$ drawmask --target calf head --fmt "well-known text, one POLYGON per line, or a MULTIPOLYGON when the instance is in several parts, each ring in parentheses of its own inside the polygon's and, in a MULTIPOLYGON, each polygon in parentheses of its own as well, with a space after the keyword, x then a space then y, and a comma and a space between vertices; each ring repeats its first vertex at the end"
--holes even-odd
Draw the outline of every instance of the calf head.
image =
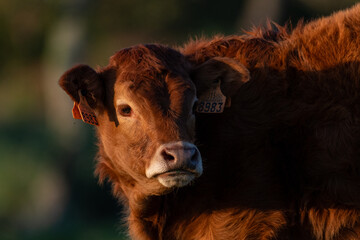
POLYGON ((157 45, 143 45, 121 50, 112 57, 108 66, 96 71, 85 65, 78 65, 66 72, 60 79, 60 85, 70 96, 75 103, 86 108, 89 113, 95 117, 98 123, 97 129, 100 149, 97 169, 100 179, 108 177, 113 182, 115 193, 120 192, 128 194, 135 189, 147 194, 161 195, 176 187, 183 187, 202 174, 202 162, 199 150, 194 144, 195 119, 193 111, 196 96, 195 87, 188 75, 189 68, 183 56, 175 50, 157 45))

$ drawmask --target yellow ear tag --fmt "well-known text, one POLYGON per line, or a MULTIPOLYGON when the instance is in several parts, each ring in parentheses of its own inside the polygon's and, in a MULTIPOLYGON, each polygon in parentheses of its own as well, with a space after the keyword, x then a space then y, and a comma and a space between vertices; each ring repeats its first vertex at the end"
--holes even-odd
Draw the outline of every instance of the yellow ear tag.
POLYGON ((225 106, 226 98, 221 91, 220 87, 220 83, 214 88, 210 89, 201 95, 198 100, 198 104, 196 110, 197 112, 202 113, 222 113, 224 110, 225 106))
POLYGON ((74 106, 72 110, 73 118, 76 119, 82 119, 83 121, 84 122, 93 125, 99 126, 96 116, 94 112, 88 105, 85 97, 80 94, 80 102, 78 103, 74 102, 74 106))

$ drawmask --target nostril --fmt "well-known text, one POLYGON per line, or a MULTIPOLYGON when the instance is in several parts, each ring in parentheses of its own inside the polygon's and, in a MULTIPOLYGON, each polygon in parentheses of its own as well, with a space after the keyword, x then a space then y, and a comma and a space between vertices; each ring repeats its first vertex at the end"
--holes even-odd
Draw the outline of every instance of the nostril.
POLYGON ((161 153, 162 156, 164 160, 168 161, 172 161, 175 160, 175 157, 169 153, 167 152, 165 151, 167 150, 163 150, 161 153))

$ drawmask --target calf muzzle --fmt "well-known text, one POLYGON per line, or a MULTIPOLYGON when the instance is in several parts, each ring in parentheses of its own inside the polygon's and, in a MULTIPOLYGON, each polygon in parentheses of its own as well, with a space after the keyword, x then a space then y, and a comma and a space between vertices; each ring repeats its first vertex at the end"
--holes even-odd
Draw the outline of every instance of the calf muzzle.
POLYGON ((172 142, 163 144, 158 148, 146 170, 146 176, 149 178, 157 178, 160 183, 166 187, 181 187, 186 185, 196 178, 202 174, 202 161, 200 153, 197 147, 193 144, 188 142, 182 141, 172 142))

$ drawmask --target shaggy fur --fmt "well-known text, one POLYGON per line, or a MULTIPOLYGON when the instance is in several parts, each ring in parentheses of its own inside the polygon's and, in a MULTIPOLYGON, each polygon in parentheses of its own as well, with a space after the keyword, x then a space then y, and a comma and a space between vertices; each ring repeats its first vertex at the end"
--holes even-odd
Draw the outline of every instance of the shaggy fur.
MULTIPOLYGON (((145 169, 157 148, 162 143, 184 140, 194 143, 195 131, 191 107, 192 99, 195 95, 195 88, 189 78, 189 65, 181 54, 170 49, 156 45, 145 45, 122 50, 111 58, 109 66, 95 73, 87 66, 81 65, 67 71, 60 80, 60 85, 67 91, 74 101, 79 101, 77 94, 85 89, 86 97, 90 96, 96 104, 94 109, 98 119, 99 156, 96 172, 102 182, 106 177, 113 185, 113 193, 128 209, 127 221, 131 237, 135 239, 267 239, 276 236, 277 231, 285 224, 285 215, 279 210, 283 205, 275 177, 276 171, 267 155, 270 154, 267 149, 259 151, 255 156, 250 156, 252 166, 246 161, 237 163, 237 153, 230 159, 222 160, 220 153, 214 152, 220 158, 204 164, 205 172, 194 184, 178 189, 167 189, 154 179, 145 178, 145 169), (133 120, 121 117, 114 101, 119 98, 127 100, 134 109, 133 120), (241 174, 246 168, 247 173, 241 174), (96 92, 90 91, 95 88, 96 92)), ((203 149, 209 153, 227 146, 211 143, 203 149)), ((223 136, 214 129, 210 129, 202 136, 223 136)), ((244 149, 254 148, 249 140, 244 149)), ((234 78, 241 77, 245 72, 234 76, 234 78)), ((247 157, 247 153, 240 153, 247 157)))
MULTIPOLYGON (((250 81, 236 88, 237 92, 232 94, 232 106, 221 115, 211 118, 204 116, 197 117, 199 139, 205 147, 210 145, 215 150, 201 149, 209 165, 219 159, 233 167, 219 178, 223 181, 233 174, 237 174, 237 180, 242 178, 257 191, 262 187, 274 189, 278 180, 286 195, 287 202, 283 208, 288 217, 287 229, 278 236, 279 238, 328 240, 333 239, 360 239, 360 73, 360 4, 350 9, 337 13, 329 17, 313 21, 305 25, 299 24, 291 33, 287 33, 285 28, 275 27, 266 31, 256 30, 253 34, 244 36, 216 37, 210 40, 202 39, 191 42, 180 50, 195 67, 192 77, 200 93, 205 81, 212 81, 219 76, 224 77, 224 67, 220 73, 203 71, 213 58, 232 59, 238 61, 239 66, 245 66, 250 72, 250 81), (246 178, 247 174, 266 181, 262 184, 254 185, 246 178), (206 137, 209 129, 213 129, 214 139, 206 137), (217 149, 227 149, 220 153, 217 149), (267 178, 263 177, 264 173, 268 174, 267 178)), ((265 203, 269 200, 257 196, 246 208, 255 203, 265 203)), ((238 193, 250 194, 242 188, 238 188, 238 193)), ((270 209, 278 209, 276 205, 269 204, 270 209)), ((237 186, 232 181, 231 186, 237 186)))
POLYGON ((96 71, 85 65, 77 66, 65 73, 59 83, 75 102, 79 101, 79 91, 84 95, 98 117, 99 156, 96 171, 101 181, 108 179, 113 185, 113 193, 128 209, 126 217, 132 239, 264 239, 314 239, 321 240, 360 239, 360 126, 359 87, 360 75, 360 4, 351 9, 297 27, 289 34, 285 28, 277 26, 264 30, 258 29, 244 36, 216 37, 210 40, 202 39, 190 42, 178 52, 158 45, 137 46, 123 50, 112 57, 108 66, 96 71), (146 178, 145 169, 159 145, 165 142, 184 140, 194 143, 196 138, 204 160, 204 174, 192 184, 178 189, 170 189, 163 186, 155 179, 146 178), (231 101, 231 107, 217 115, 197 114, 196 135, 191 103, 195 95, 195 84, 199 95, 220 81, 222 90, 231 101), (115 103, 118 98, 127 100, 134 109, 130 117, 121 117, 115 103))
MULTIPOLYGON (((181 54, 171 49, 156 45, 147 45, 124 49, 112 57, 108 66, 96 72, 86 65, 76 66, 65 73, 60 80, 60 84, 75 102, 79 101, 79 92, 94 102, 94 110, 98 119, 99 156, 96 172, 102 182, 106 177, 113 185, 113 194, 128 208, 127 221, 132 239, 271 239, 285 225, 286 217, 280 209, 284 206, 280 186, 276 177, 277 171, 268 155, 273 155, 270 148, 263 149, 248 138, 244 137, 243 151, 235 152, 231 149, 228 154, 232 158, 220 156, 223 152, 217 149, 226 149, 227 145, 214 142, 214 137, 208 145, 204 140, 204 151, 219 158, 204 163, 205 173, 191 185, 178 189, 165 188, 154 178, 148 179, 145 175, 145 170, 159 145, 163 143, 184 140, 191 142, 195 141, 194 119, 191 108, 192 100, 195 96, 195 88, 189 77, 189 65, 181 54), (125 99, 134 111, 130 117, 121 117, 116 105, 117 99, 125 99), (241 161, 244 157, 250 161, 241 161)), ((227 142, 226 137, 214 128, 207 131, 201 136, 219 136, 221 141, 227 142)), ((247 81, 245 68, 234 68, 245 71, 230 76, 235 79, 240 78, 247 81)))

